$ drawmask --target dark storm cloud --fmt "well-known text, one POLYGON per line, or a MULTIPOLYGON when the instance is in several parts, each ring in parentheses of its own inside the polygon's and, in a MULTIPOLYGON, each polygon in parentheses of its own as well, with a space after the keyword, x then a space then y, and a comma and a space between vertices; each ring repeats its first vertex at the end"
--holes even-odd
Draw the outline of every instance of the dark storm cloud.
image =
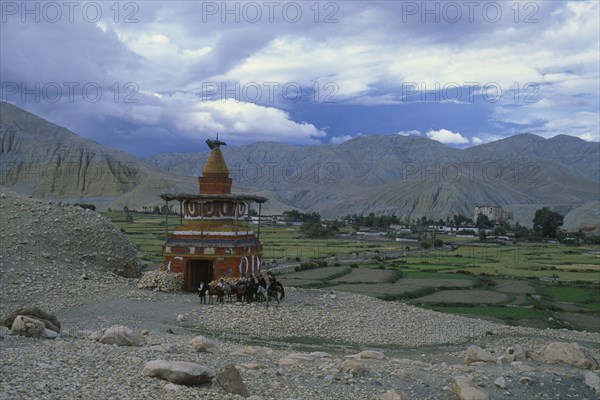
MULTIPOLYGON (((103 143, 129 149, 144 136, 151 138, 143 151, 149 154, 153 143, 158 151, 177 134, 182 141, 220 129, 241 143, 259 136, 294 143, 309 143, 377 131, 378 125, 386 133, 413 130, 457 133, 469 137, 478 134, 471 123, 475 109, 485 109, 485 118, 475 118, 489 136, 510 134, 515 127, 525 127, 547 136, 563 132, 598 141, 597 105, 598 91, 598 6, 597 2, 385 1, 258 2, 186 1, 180 2, 139 1, 135 2, 80 3, 72 22, 65 16, 51 23, 52 15, 39 15, 39 22, 3 5, 21 7, 24 2, 3 2, 0 29, 2 98, 103 143), (203 98, 203 84, 209 82, 243 88, 250 82, 296 84, 303 95, 297 102, 281 96, 273 102, 264 91, 259 98, 248 100, 240 92, 203 98), (462 86, 472 81, 498 85, 504 96, 496 102, 447 101, 441 88, 452 82, 462 86), (414 121, 428 121, 442 103, 447 126, 438 118, 434 127, 394 118, 388 106, 406 106, 405 84, 418 84, 414 121), (322 117, 332 104, 325 104, 327 83, 334 85, 335 119, 322 117), (80 11, 93 4, 100 4, 102 16, 97 19, 80 11), (523 89, 529 83, 537 84, 536 102, 522 102, 530 93, 523 89), (386 118, 386 125, 373 123, 370 130, 364 125, 377 118, 386 118), (56 87, 63 89, 62 96, 56 97, 56 87), (331 133, 325 138, 325 125, 331 133)), ((47 8, 53 2, 29 2, 27 7, 47 8)), ((482 101, 481 87, 475 88, 475 100, 482 101)))

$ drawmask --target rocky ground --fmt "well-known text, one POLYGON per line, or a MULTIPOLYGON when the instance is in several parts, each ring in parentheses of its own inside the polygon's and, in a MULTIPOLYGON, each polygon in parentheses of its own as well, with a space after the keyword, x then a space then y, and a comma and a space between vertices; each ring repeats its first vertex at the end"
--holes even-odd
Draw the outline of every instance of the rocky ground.
POLYGON ((92 211, 71 205, 32 199, 0 188, 0 286, 3 298, 0 308, 1 315, 21 304, 39 305, 47 309, 58 309, 67 301, 77 303, 79 298, 93 298, 104 293, 107 288, 124 285, 126 281, 115 274, 127 277, 140 277, 140 269, 136 252, 125 235, 109 220, 92 211))
MULTIPOLYGON (((187 293, 165 293, 138 288, 138 279, 116 276, 100 257, 81 258, 76 246, 65 245, 70 261, 65 263, 66 249, 59 260, 53 253, 38 260, 21 245, 22 252, 3 249, 0 261, 2 315, 20 306, 35 304, 56 315, 63 328, 57 339, 37 339, 9 334, 8 328, 0 328, 0 398, 5 399, 234 399, 242 396, 226 392, 222 379, 198 386, 176 385, 151 375, 149 362, 157 360, 189 362, 204 366, 216 376, 224 372, 228 364, 236 366, 249 396, 260 399, 596 399, 600 390, 596 360, 600 359, 600 334, 583 332, 515 327, 428 311, 402 304, 347 293, 287 288, 285 301, 279 305, 226 303, 222 305, 201 305, 197 296, 187 293), (117 330, 131 337, 134 346, 108 345, 106 327, 124 325, 117 330), (585 350, 568 344, 577 343, 585 350)), ((41 232, 48 231, 49 239, 75 244, 71 232, 60 238, 52 234, 62 219, 51 224, 44 220, 54 213, 52 209, 37 222, 42 228, 6 228, 5 215, 14 215, 14 207, 26 209, 36 202, 6 195, 0 198, 3 240, 17 241, 13 235, 17 230, 21 241, 44 241, 41 232)), ((95 240, 99 253, 110 249, 112 236, 91 236, 85 240, 95 240)), ((74 211, 82 218, 88 218, 86 232, 98 231, 93 221, 103 224, 93 213, 74 211)), ((103 257, 128 259, 131 249, 121 246, 103 257)), ((28 227, 31 213, 23 213, 13 223, 28 227)))

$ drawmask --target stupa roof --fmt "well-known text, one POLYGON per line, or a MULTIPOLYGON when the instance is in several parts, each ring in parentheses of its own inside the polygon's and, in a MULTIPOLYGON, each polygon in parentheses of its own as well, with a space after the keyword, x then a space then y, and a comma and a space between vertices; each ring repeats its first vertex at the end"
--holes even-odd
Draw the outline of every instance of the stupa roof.
POLYGON ((229 171, 225 161, 222 153, 219 147, 213 147, 209 156, 203 168, 202 172, 202 176, 209 177, 229 177, 229 171))

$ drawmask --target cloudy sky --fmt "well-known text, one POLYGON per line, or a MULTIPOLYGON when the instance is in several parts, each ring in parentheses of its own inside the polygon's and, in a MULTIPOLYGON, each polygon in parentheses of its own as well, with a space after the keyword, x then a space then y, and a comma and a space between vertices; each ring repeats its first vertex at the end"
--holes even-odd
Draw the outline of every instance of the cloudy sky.
POLYGON ((548 138, 561 133, 599 142, 600 9, 598 1, 296 1, 235 1, 25 2, 1 1, 0 46, 1 100, 15 104, 100 143, 142 156, 173 151, 205 151, 203 140, 218 133, 232 145, 268 140, 300 145, 343 142, 359 135, 382 134, 419 135, 458 147, 467 147, 528 131, 548 138))

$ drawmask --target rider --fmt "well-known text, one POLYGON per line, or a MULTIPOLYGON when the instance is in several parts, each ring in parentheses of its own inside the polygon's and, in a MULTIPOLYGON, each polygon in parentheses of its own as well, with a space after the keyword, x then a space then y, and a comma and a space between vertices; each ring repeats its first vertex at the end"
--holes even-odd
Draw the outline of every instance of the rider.
POLYGON ((240 275, 240 276, 237 282, 237 285, 244 285, 246 282, 246 277, 245 279, 244 275, 240 275))
POLYGON ((285 291, 283 285, 282 286, 281 282, 277 281, 275 284, 278 289, 279 290, 281 295, 280 296, 280 300, 283 300, 285 296, 285 291))
POLYGON ((206 285, 203 281, 201 282, 200 283, 198 289, 200 300, 201 305, 202 303, 206 304, 206 293, 208 289, 208 285, 206 285))
POLYGON ((260 274, 259 272, 258 279, 258 285, 263 288, 265 289, 267 288, 267 284, 265 279, 261 272, 260 274))
POLYGON ((217 285, 217 287, 220 287, 218 288, 224 289, 225 283, 223 278, 222 277, 217 285))
POLYGON ((277 282, 275 276, 270 276, 269 280, 270 282, 268 289, 268 292, 271 293, 277 290, 278 284, 277 286, 277 282))

